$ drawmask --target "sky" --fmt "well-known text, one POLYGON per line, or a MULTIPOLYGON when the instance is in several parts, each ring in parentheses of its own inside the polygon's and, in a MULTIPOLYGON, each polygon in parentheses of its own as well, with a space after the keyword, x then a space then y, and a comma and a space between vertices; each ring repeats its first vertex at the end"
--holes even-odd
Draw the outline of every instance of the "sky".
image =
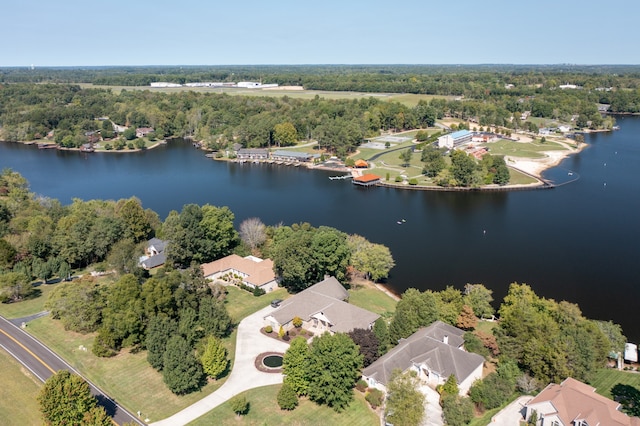
POLYGON ((111 0, 107 1, 67 0, 22 0, 5 2, 1 8, 0 43, 0 66, 197 65, 324 64, 640 64, 640 35, 637 30, 640 5, 639 0, 619 0, 615 2, 588 0, 504 0, 392 1, 328 0, 222 1, 200 0, 111 0))

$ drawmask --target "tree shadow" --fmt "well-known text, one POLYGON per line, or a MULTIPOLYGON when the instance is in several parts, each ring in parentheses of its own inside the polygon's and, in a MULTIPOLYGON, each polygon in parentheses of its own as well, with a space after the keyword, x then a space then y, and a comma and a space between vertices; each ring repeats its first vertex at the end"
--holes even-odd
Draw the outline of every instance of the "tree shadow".
POLYGON ((114 417, 115 414, 117 410, 117 406, 115 402, 112 400, 108 398, 103 395, 97 395, 95 396, 98 402, 98 405, 102 406, 110 417, 114 417))

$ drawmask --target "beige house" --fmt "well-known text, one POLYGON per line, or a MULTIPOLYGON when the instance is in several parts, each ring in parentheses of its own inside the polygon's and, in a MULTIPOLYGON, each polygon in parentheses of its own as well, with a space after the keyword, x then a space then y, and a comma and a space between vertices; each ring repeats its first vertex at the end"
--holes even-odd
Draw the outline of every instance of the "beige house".
POLYGON ((391 378, 393 371, 397 369, 404 371, 411 370, 415 371, 422 382, 434 388, 438 385, 444 384, 450 375, 455 375, 461 395, 465 395, 475 380, 482 379, 484 358, 478 354, 466 352, 463 347, 463 339, 464 331, 440 321, 436 321, 429 326, 419 330, 407 338, 400 341, 397 346, 363 370, 363 378, 370 387, 375 387, 386 392, 386 387, 391 378))
POLYGON ((279 330, 281 325, 285 331, 293 328, 292 320, 297 316, 303 320, 302 327, 312 332, 316 335, 326 332, 334 333, 339 332, 349 332, 356 328, 371 329, 374 322, 378 319, 379 315, 345 302, 349 295, 347 291, 335 277, 327 277, 322 281, 306 289, 281 303, 280 307, 264 317, 266 324, 272 326, 274 330, 279 330))
POLYGON ((273 261, 270 259, 262 259, 252 256, 241 257, 237 255, 233 254, 224 258, 205 264, 201 265, 204 277, 209 280, 213 281, 217 279, 231 283, 237 280, 250 287, 254 288, 259 287, 268 293, 279 287, 273 269, 273 261))
POLYGON ((560 384, 550 384, 534 398, 527 403, 525 417, 528 421, 535 410, 537 414, 537 426, 640 426, 640 417, 630 417, 619 410, 620 404, 596 393, 594 388, 590 386, 572 378, 567 378, 560 384))

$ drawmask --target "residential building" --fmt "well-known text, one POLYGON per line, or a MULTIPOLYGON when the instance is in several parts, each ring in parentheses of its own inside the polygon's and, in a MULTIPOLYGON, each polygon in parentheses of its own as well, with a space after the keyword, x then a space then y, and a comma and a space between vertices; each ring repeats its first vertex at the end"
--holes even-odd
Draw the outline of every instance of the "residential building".
POLYGON ((293 328, 292 320, 296 317, 303 319, 302 327, 316 334, 343 332, 348 332, 356 328, 371 329, 374 322, 381 316, 351 304, 347 302, 349 294, 342 284, 334 277, 326 277, 324 280, 283 301, 279 307, 264 318, 267 324, 272 326, 274 330, 278 330, 282 326, 285 331, 293 328))
POLYGON ((260 288, 267 292, 274 291, 278 286, 273 268, 273 261, 270 259, 262 259, 252 256, 241 257, 235 254, 233 254, 221 259, 201 265, 204 277, 211 281, 219 279, 223 281, 231 282, 235 280, 241 280, 242 284, 246 285, 253 288, 260 288))
POLYGON ((139 258, 139 262, 140 266, 148 270, 158 267, 162 265, 166 262, 166 254, 165 252, 168 242, 154 237, 148 241, 145 250, 145 255, 139 258))
POLYGON ((238 159, 243 160, 265 160, 269 158, 269 151, 265 148, 242 148, 237 150, 237 154, 236 155, 238 159))
POLYGON ((440 384, 444 384, 450 375, 455 375, 461 395, 465 395, 475 380, 482 379, 484 358, 478 354, 466 352, 463 347, 463 340, 464 331, 440 321, 436 321, 429 326, 417 331, 406 339, 401 339, 397 346, 363 370, 363 377, 370 387, 375 387, 386 392, 393 371, 397 369, 401 371, 413 370, 418 374, 418 378, 424 383, 434 388, 440 384))
POLYGON ((278 150, 272 153, 271 158, 276 161, 293 162, 307 162, 311 161, 314 156, 308 153, 300 152, 285 150, 278 150))
POLYGON ((630 417, 619 410, 620 404, 596 393, 596 389, 573 378, 567 378, 560 384, 550 384, 541 392, 525 405, 525 420, 529 420, 535 410, 538 421, 536 425, 543 426, 640 426, 640 417, 630 417))
POLYGON ((468 130, 460 130, 455 132, 442 136, 438 138, 438 147, 443 148, 452 149, 461 145, 471 142, 472 138, 472 133, 468 130))
POLYGON ((154 132, 154 129, 150 127, 142 127, 136 129, 136 137, 139 138, 145 137, 149 134, 154 132))

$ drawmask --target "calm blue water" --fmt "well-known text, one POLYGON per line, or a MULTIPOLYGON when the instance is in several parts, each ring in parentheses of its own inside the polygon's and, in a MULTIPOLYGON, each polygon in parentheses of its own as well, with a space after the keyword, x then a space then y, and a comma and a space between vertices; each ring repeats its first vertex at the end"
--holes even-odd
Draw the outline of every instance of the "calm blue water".
POLYGON ((494 290, 495 299, 501 300, 511 282, 529 283, 540 296, 577 302, 588 317, 619 322, 633 341, 640 342, 640 331, 636 319, 640 293, 640 117, 618 118, 621 131, 586 136, 588 147, 547 173, 546 177, 560 181, 579 176, 577 181, 554 189, 504 193, 449 193, 356 188, 348 181, 330 181, 328 172, 264 165, 219 163, 209 159, 186 143, 175 143, 147 152, 136 154, 88 154, 43 150, 16 144, 0 143, 0 168, 9 167, 23 174, 30 182, 32 191, 69 203, 74 198, 118 199, 135 195, 164 218, 171 209, 180 210, 185 203, 227 205, 235 213, 237 224, 249 217, 259 217, 267 224, 309 222, 315 226, 329 225, 389 246, 397 263, 388 282, 389 287, 399 293, 410 287, 439 290, 450 284, 460 289, 467 283, 482 283, 494 290), (402 226, 395 223, 401 219, 407 220, 402 226))

